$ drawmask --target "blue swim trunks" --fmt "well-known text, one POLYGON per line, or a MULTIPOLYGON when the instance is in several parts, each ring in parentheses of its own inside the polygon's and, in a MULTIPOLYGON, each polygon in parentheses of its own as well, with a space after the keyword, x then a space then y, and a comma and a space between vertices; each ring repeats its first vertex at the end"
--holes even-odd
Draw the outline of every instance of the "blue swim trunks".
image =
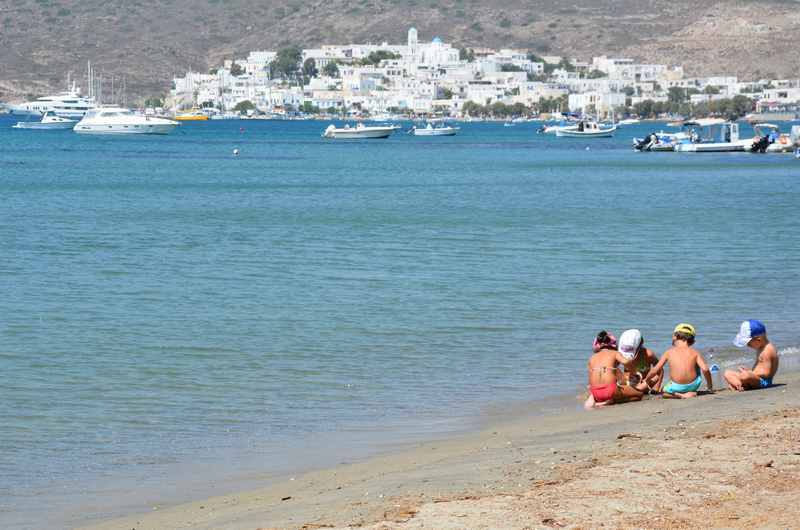
POLYGON ((680 384, 670 381, 663 387, 663 392, 671 394, 679 393, 696 392, 700 387, 702 383, 702 376, 698 375, 696 379, 690 383, 686 384, 680 384))
POLYGON ((772 383, 772 378, 765 378, 761 377, 759 378, 760 382, 760 388, 767 388, 772 386, 773 382, 772 383))

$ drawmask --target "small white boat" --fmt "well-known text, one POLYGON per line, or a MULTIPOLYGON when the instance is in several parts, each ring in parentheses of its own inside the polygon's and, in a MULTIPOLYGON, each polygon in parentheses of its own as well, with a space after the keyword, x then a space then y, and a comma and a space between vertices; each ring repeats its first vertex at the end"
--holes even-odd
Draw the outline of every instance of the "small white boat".
POLYGON ((742 152, 752 145, 752 139, 740 140, 739 135, 739 127, 738 123, 711 118, 713 119, 697 120, 683 123, 685 127, 693 127, 689 142, 680 143, 676 144, 674 150, 678 152, 742 152), (702 130, 698 134, 697 127, 702 130))
POLYGON ((796 147, 795 143, 790 134, 780 132, 779 126, 768 123, 759 123, 752 125, 756 135, 752 140, 752 144, 745 150, 756 153, 792 153, 796 147))
POLYGON ((597 138, 612 137, 616 129, 615 125, 604 127, 600 126, 597 122, 591 121, 580 121, 577 125, 568 127, 561 127, 556 130, 556 136, 559 137, 597 138))
POLYGON ((617 125, 630 125, 639 124, 641 120, 633 118, 628 118, 630 119, 624 119, 617 122, 617 125))
POLYGON ((78 133, 87 134, 167 134, 180 124, 170 119, 153 117, 133 113, 131 110, 119 107, 103 107, 87 113, 82 120, 75 125, 73 130, 78 133))
POLYGON ((511 127, 515 126, 515 123, 512 121, 507 121, 504 123, 504 127, 511 127))
POLYGON ((46 111, 40 121, 31 121, 19 122, 11 127, 21 129, 46 130, 61 130, 72 129, 78 121, 57 116, 53 111, 46 111))
POLYGON ((443 123, 439 124, 434 124, 434 122, 428 122, 424 128, 414 127, 408 132, 416 136, 453 136, 457 134, 460 129, 459 127, 448 126, 443 123))
POLYGON ((387 138, 393 134, 398 127, 394 126, 366 126, 360 123, 353 127, 346 125, 342 128, 337 128, 332 124, 327 127, 322 135, 324 138, 337 139, 378 139, 387 138))
POLYGON ((563 123, 552 125, 543 125, 538 132, 546 134, 556 134, 558 130, 569 130, 574 129, 578 126, 574 125, 566 125, 563 123))
POLYGON ((670 152, 675 150, 674 148, 676 144, 690 141, 690 137, 688 133, 684 132, 678 132, 672 133, 661 131, 660 132, 651 134, 643 138, 633 138, 633 146, 635 150, 642 152, 670 152))

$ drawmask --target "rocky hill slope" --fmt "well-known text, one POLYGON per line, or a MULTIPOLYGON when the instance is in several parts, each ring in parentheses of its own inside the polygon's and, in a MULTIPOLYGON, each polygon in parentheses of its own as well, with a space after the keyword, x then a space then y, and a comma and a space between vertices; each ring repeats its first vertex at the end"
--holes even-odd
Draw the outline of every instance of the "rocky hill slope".
POLYGON ((91 60, 99 73, 125 80, 129 98, 167 92, 172 75, 192 69, 204 71, 228 57, 241 56, 251 49, 271 49, 289 44, 312 46, 328 43, 403 42, 409 26, 418 27, 421 38, 438 36, 459 46, 524 47, 543 53, 573 56, 586 59, 599 54, 622 55, 648 61, 683 65, 688 74, 731 74, 746 78, 800 76, 800 58, 795 45, 800 34, 800 2, 796 0, 669 0, 579 0, 575 1, 501 0, 492 3, 475 0, 199 0, 0 0, 0 100, 44 92, 64 85, 68 71, 75 77, 85 76, 86 60, 91 60))

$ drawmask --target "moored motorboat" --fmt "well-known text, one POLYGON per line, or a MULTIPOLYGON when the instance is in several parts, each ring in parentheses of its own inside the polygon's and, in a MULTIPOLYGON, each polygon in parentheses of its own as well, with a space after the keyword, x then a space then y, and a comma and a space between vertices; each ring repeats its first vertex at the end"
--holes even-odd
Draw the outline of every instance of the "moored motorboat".
POLYGON ((561 127, 556 130, 556 136, 561 137, 596 138, 612 137, 616 129, 615 125, 604 127, 593 121, 580 121, 577 125, 568 127, 561 127))
POLYGON ((796 147, 795 143, 790 134, 780 132, 779 126, 771 123, 759 123, 752 125, 756 135, 752 140, 751 145, 745 150, 756 153, 792 153, 796 147))
POLYGON ((19 129, 44 130, 63 130, 72 129, 78 121, 57 116, 53 111, 46 111, 41 120, 20 122, 19 122, 11 127, 19 129))
POLYGON ((85 117, 75 125, 73 130, 78 133, 89 134, 167 134, 180 124, 170 119, 146 116, 134 113, 128 109, 119 107, 103 107, 87 113, 85 117))
POLYGON ((185 112, 176 112, 174 118, 177 121, 207 121, 210 117, 200 109, 195 107, 185 112))
POLYGON ((742 152, 752 145, 752 139, 739 139, 739 124, 719 119, 706 119, 685 122, 683 127, 688 127, 692 130, 689 141, 676 144, 674 150, 678 152, 692 152, 696 153, 719 152, 742 152))
POLYGON ((437 124, 433 122, 428 122, 426 126, 421 128, 417 127, 413 127, 409 132, 416 136, 453 136, 457 134, 460 129, 459 127, 448 126, 443 123, 437 124))
POLYGON ((661 131, 657 133, 654 132, 643 138, 633 138, 633 146, 635 150, 642 152, 667 152, 674 151, 674 147, 679 143, 689 141, 689 135, 684 132, 669 133, 661 131))
POLYGON ((350 127, 349 124, 342 128, 338 128, 332 124, 327 127, 323 133, 323 138, 338 139, 378 139, 387 138, 392 135, 397 128, 396 126, 366 126, 360 123, 354 127, 350 127))

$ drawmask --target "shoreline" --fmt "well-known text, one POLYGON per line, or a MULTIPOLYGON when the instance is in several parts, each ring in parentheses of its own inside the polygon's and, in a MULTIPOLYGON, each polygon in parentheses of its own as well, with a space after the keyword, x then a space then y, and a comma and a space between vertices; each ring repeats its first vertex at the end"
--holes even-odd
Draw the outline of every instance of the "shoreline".
MULTIPOLYGON (((800 395, 789 390, 800 383, 800 372, 786 372, 779 375, 776 388, 738 394, 726 390, 687 401, 649 399, 641 403, 616 406, 589 412, 578 410, 579 404, 561 401, 549 411, 531 411, 519 417, 494 417, 479 431, 435 441, 420 443, 394 453, 371 457, 359 462, 311 472, 262 488, 197 501, 80 527, 84 530, 141 530, 171 528, 226 529, 345 527, 380 523, 411 524, 419 510, 450 503, 500 497, 517 498, 528 494, 533 486, 547 490, 548 483, 572 466, 584 466, 621 443, 617 438, 626 432, 635 441, 676 428, 692 431, 719 428, 731 420, 768 415, 778 411, 800 408, 800 395)), ((445 523, 441 519, 433 527, 445 523)))

